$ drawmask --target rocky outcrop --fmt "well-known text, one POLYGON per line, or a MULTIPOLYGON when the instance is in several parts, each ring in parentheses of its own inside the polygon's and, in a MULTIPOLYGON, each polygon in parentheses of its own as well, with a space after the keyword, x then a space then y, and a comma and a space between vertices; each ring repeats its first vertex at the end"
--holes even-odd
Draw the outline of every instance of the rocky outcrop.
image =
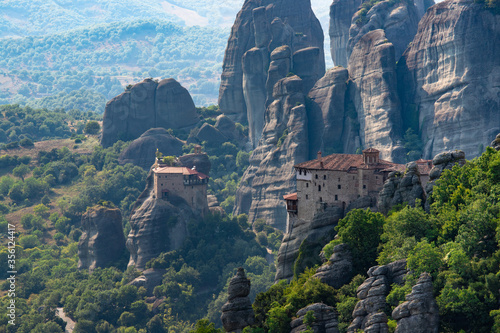
POLYGON ((380 158, 396 162, 404 161, 405 150, 401 145, 401 115, 400 103, 397 92, 396 63, 394 56, 394 46, 387 39, 382 29, 367 32, 354 47, 352 54, 349 60, 348 69, 350 78, 349 91, 350 99, 353 101, 359 125, 359 133, 362 147, 376 147, 380 152, 380 158))
POLYGON ((144 169, 148 170, 155 161, 157 150, 165 156, 177 156, 182 154, 182 147, 184 143, 180 140, 168 133, 166 129, 162 128, 154 128, 148 130, 130 144, 120 155, 118 160, 121 165, 131 163, 144 169))
POLYGON ((387 265, 371 267, 367 272, 368 277, 363 284, 358 287, 357 292, 358 301, 353 312, 353 320, 348 328, 347 332, 356 332, 360 330, 367 332, 377 333, 388 332, 387 317, 384 312, 386 305, 386 297, 390 290, 393 283, 402 284, 406 273, 406 260, 399 260, 387 265))
MULTIPOLYGON (((294 277, 294 266, 299 254, 300 247, 305 241, 309 244, 318 244, 319 250, 332 238, 335 232, 334 229, 338 222, 343 216, 343 212, 341 208, 332 206, 324 206, 323 210, 317 212, 312 221, 305 221, 296 217, 289 218, 288 222, 287 231, 284 235, 278 254, 277 269, 275 279, 276 282, 283 279, 290 280, 294 277)), ((316 257, 320 252, 311 254, 316 257)), ((325 274, 329 274, 327 271, 325 274)))
POLYGON ((500 87, 497 83, 500 76, 500 44, 490 42, 500 39, 500 15, 471 0, 445 0, 429 8, 419 24, 417 34, 398 64, 399 82, 406 83, 401 88, 403 111, 407 119, 416 123, 421 130, 420 136, 425 145, 423 158, 430 158, 437 153, 452 149, 461 149, 471 158, 479 155, 482 147, 486 146, 493 136, 500 132, 500 118, 497 113, 500 108, 500 87))
POLYGON ((227 142, 228 138, 214 126, 208 123, 204 123, 199 129, 193 130, 195 131, 190 133, 193 135, 188 138, 187 142, 190 143, 202 144, 204 141, 208 145, 212 147, 216 147, 222 145, 222 143, 227 142))
POLYGON ((349 118, 345 119, 345 99, 347 87, 347 83, 349 78, 347 70, 341 67, 336 67, 327 71, 325 75, 319 80, 315 84, 308 94, 310 101, 307 109, 310 138, 309 139, 309 151, 312 153, 319 151, 325 152, 325 155, 346 151, 342 142, 346 141, 344 129, 349 118))
POLYGON ((125 238, 123 232, 121 212, 118 208, 112 208, 96 205, 85 212, 82 216, 82 227, 83 231, 78 244, 78 255, 79 259, 78 266, 79 269, 87 269, 91 272, 98 267, 105 267, 121 259, 125 253, 125 238))
POLYGON ((244 142, 246 141, 244 134, 237 129, 235 123, 228 117, 224 115, 219 115, 216 120, 214 127, 228 139, 228 141, 244 142))
MULTIPOLYGON (((455 150, 441 153, 435 156, 432 162, 434 166, 430 171, 429 180, 425 187, 425 191, 427 195, 427 198, 432 199, 431 195, 437 179, 439 178, 444 170, 449 169, 456 165, 461 166, 465 165, 466 161, 464 152, 459 150, 455 150)), ((431 200, 427 200, 425 203, 425 208, 428 213, 430 209, 431 200)))
POLYGON ((179 129, 195 125, 199 120, 193 101, 188 91, 173 79, 165 79, 158 82, 151 79, 147 79, 142 82, 134 85, 123 93, 109 101, 106 105, 103 121, 101 144, 106 148, 119 140, 132 140, 137 138, 149 129, 157 127, 179 129))
MULTIPOLYGON (((311 67, 317 71, 316 80, 323 75, 325 67, 324 63, 323 36, 320 24, 312 11, 310 1, 294 0, 290 1, 280 0, 267 0, 261 1, 247 0, 238 14, 232 29, 224 59, 219 96, 219 105, 222 112, 238 122, 248 122, 250 139, 255 148, 264 126, 263 119, 266 106, 270 104, 266 87, 272 52, 277 48, 286 45, 290 48, 292 54, 299 50, 310 47, 316 47, 318 54, 317 59, 308 59, 309 66, 304 90, 308 85, 311 78, 311 67)), ((276 80, 276 72, 274 67, 274 72, 271 76, 271 82, 276 80)), ((299 61, 302 56, 298 55, 299 61)))
POLYGON ((187 225, 190 220, 200 218, 183 199, 173 195, 169 196, 169 200, 155 198, 153 188, 153 176, 151 171, 148 176, 146 188, 139 197, 131 214, 130 223, 131 229, 129 233, 126 245, 130 253, 130 259, 128 265, 140 270, 144 269, 147 262, 156 257, 161 253, 177 249, 181 246, 187 235, 187 225))
POLYGON ((138 287, 136 288, 143 287, 146 289, 148 296, 153 296, 153 292, 155 287, 162 284, 163 275, 166 273, 166 269, 159 269, 151 268, 142 272, 142 275, 136 278, 128 284, 138 287))
POLYGON ((329 285, 334 288, 337 289, 350 282, 353 276, 353 258, 350 250, 348 244, 340 244, 334 247, 333 252, 327 263, 318 268, 314 277, 318 278, 322 282, 329 285))
POLYGON ((326 305, 322 303, 315 303, 302 308, 296 314, 297 318, 291 321, 291 333, 296 333, 308 331, 308 325, 314 333, 338 333, 338 322, 337 315, 333 307, 326 305), (314 319, 313 323, 307 324, 304 323, 304 318, 308 312, 312 311, 314 315, 314 319))
POLYGON ((281 230, 285 229, 287 214, 282 196, 289 193, 295 186, 295 173, 292 165, 308 160, 308 143, 307 120, 304 95, 302 91, 302 80, 297 76, 292 76, 281 80, 274 87, 274 101, 266 110, 265 125, 260 142, 251 155, 250 164, 243 176, 236 194, 235 214, 247 213, 249 217, 249 223, 253 223, 257 218, 263 218, 273 226, 281 230))
POLYGON ((231 279, 228 288, 228 301, 223 305, 222 310, 221 321, 226 332, 241 332, 242 329, 253 324, 255 321, 254 313, 250 299, 248 296, 250 292, 250 280, 247 279, 243 268, 238 268, 237 274, 231 279))
POLYGON ((490 146, 495 149, 495 150, 500 151, 500 134, 497 134, 496 138, 491 142, 490 146))
POLYGON ((406 296, 406 301, 396 307, 392 312, 392 316, 397 322, 396 333, 437 333, 439 328, 439 308, 433 296, 433 288, 431 276, 427 273, 422 273, 416 285, 412 287, 412 292, 406 296))
POLYGON ((333 62, 337 66, 347 67, 348 59, 347 50, 349 39, 349 32, 351 25, 353 15, 357 12, 362 2, 361 0, 334 0, 330 7, 330 23, 329 30, 331 54, 333 62))
POLYGON ((425 202, 426 196, 421 181, 418 166, 416 162, 411 162, 406 165, 406 170, 404 174, 398 171, 394 171, 390 173, 378 197, 378 211, 386 215, 394 206, 402 204, 407 204, 415 208, 416 201, 420 200, 422 206, 425 202))
POLYGON ((207 154, 205 153, 193 153, 189 154, 183 155, 178 158, 182 166, 192 169, 194 168, 198 171, 206 175, 210 174, 211 167, 211 163, 207 154))

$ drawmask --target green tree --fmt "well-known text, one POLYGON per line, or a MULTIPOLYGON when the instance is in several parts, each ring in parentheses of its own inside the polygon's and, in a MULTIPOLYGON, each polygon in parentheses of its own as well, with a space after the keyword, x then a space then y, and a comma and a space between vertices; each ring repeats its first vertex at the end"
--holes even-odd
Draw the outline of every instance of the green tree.
POLYGON ((97 121, 90 121, 86 123, 84 130, 85 133, 93 135, 98 134, 101 128, 100 125, 97 121))
POLYGON ((24 182, 24 176, 25 176, 31 172, 31 170, 28 165, 24 164, 20 164, 20 165, 14 168, 12 172, 14 176, 15 176, 22 179, 24 182))

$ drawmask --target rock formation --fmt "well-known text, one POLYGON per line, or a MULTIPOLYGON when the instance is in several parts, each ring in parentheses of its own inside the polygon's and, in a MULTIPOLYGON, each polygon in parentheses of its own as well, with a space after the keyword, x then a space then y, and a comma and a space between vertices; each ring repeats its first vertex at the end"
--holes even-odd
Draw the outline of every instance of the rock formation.
POLYGON ((250 224, 260 217, 271 222, 274 227, 284 230, 286 222, 286 210, 282 197, 295 187, 295 174, 292 166, 308 159, 308 148, 307 119, 302 90, 302 81, 297 75, 280 80, 274 87, 274 101, 266 111, 265 125, 259 145, 253 152, 250 158, 250 165, 243 175, 240 186, 236 194, 235 214, 248 213, 250 224))
POLYGON ((378 211, 384 214, 387 214, 391 208, 397 205, 405 203, 415 208, 416 201, 417 199, 421 201, 421 205, 425 203, 426 196, 423 188, 417 163, 415 162, 411 162, 406 165, 406 170, 404 174, 395 170, 389 174, 389 177, 384 184, 383 188, 379 194, 378 201, 378 211))
POLYGON ((219 115, 216 120, 214 127, 228 139, 228 141, 244 142, 246 141, 244 134, 237 129, 235 123, 228 117, 224 115, 219 115))
POLYGON ((483 147, 500 131, 500 118, 498 114, 500 107, 500 87, 497 83, 500 76, 500 44, 490 42, 500 40, 500 15, 471 0, 446 0, 435 5, 428 10, 420 22, 417 34, 398 64, 398 81, 406 83, 401 88, 403 112, 408 121, 419 125, 421 141, 425 143, 423 158, 429 158, 437 153, 451 149, 461 149, 471 158, 478 156, 483 147))
POLYGON ((125 238, 123 232, 121 212, 118 208, 112 208, 96 205, 85 212, 82 216, 82 226, 83 232, 80 238, 78 246, 78 255, 79 259, 78 266, 79 269, 87 269, 91 272, 98 267, 104 267, 121 259, 124 254, 125 248, 125 238))
POLYGON ((495 149, 495 150, 500 151, 500 134, 497 134, 496 138, 491 142, 490 146, 495 149))
POLYGON ((247 279, 243 268, 238 268, 237 274, 230 281, 228 288, 228 300, 222 308, 221 321, 226 332, 241 332, 242 329, 253 324, 255 320, 254 313, 250 299, 248 296, 250 292, 250 280, 247 279))
POLYGON ((144 169, 148 170, 155 161, 157 149, 165 156, 177 156, 182 154, 182 147, 184 143, 180 140, 168 133, 166 129, 162 128, 154 128, 146 131, 138 138, 133 141, 120 155, 118 160, 121 165, 131 163, 144 169))
POLYGON ((187 143, 193 143, 200 144, 206 142, 209 146, 216 147, 222 145, 222 143, 229 141, 227 137, 223 134, 214 126, 207 123, 204 123, 200 128, 191 133, 193 135, 188 138, 187 143))
MULTIPOLYGON (((247 0, 238 14, 232 29, 224 59, 219 96, 219 102, 220 110, 225 114, 240 122, 248 121, 250 141, 256 146, 264 125, 263 120, 266 107, 273 100, 268 100, 270 88, 274 87, 272 82, 282 78, 286 66, 277 70, 276 66, 271 67, 273 72, 269 75, 270 61, 279 59, 271 59, 271 54, 275 49, 285 45, 289 47, 291 54, 303 49, 307 50, 307 71, 301 71, 304 67, 303 54, 298 53, 296 65, 298 69, 304 76, 305 83, 303 89, 310 89, 316 80, 324 74, 324 68, 323 33, 319 22, 312 11, 310 1, 294 0, 290 1, 280 0, 265 0, 261 1, 247 0)), ((287 66, 293 70, 293 62, 287 66)))
POLYGON ((347 152, 350 147, 345 147, 341 142, 354 141, 344 137, 347 135, 344 129, 348 127, 348 119, 345 114, 345 100, 347 87, 347 83, 349 78, 347 70, 341 67, 336 67, 329 70, 314 86, 310 91, 308 95, 311 102, 308 106, 308 120, 310 137, 309 140, 309 150, 312 154, 322 150, 326 155, 333 153, 347 152))
POLYGON ((136 278, 128 284, 138 287, 136 288, 143 287, 146 289, 148 296, 153 296, 153 292, 155 287, 162 284, 163 275, 166 273, 166 269, 159 269, 151 268, 142 272, 142 275, 136 278))
POLYGON ((131 228, 126 244, 130 254, 129 266, 135 266, 136 269, 144 269, 146 263, 150 260, 158 256, 161 252, 165 252, 179 248, 182 244, 187 235, 187 225, 190 220, 199 217, 183 199, 171 195, 168 201, 164 199, 158 199, 154 197, 153 182, 153 176, 151 171, 148 176, 146 188, 139 197, 131 214, 130 222, 131 228))
MULTIPOLYGON (((317 213, 311 221, 306 221, 295 218, 289 219, 288 224, 287 231, 284 235, 281 245, 278 252, 278 256, 277 269, 275 279, 276 282, 283 279, 290 280, 294 277, 294 266, 299 254, 300 247, 305 241, 311 245, 317 244, 320 250, 334 236, 334 229, 338 222, 343 216, 342 208, 329 206, 317 213)), ((319 251, 313 255, 317 256, 319 251)))
MULTIPOLYGON (((455 165, 462 166, 466 164, 465 156, 465 152, 458 150, 441 153, 435 156, 432 162, 434 166, 431 170, 429 177, 429 181, 425 187, 425 191, 427 195, 427 198, 431 199, 431 195, 437 179, 441 176, 442 172, 447 169, 451 169, 455 165)), ((425 207, 426 211, 430 211, 430 200, 425 201, 425 207)))
POLYGON ((354 104, 359 124, 359 133, 362 147, 375 147, 380 151, 380 158, 396 162, 404 160, 405 151, 401 144, 401 125, 400 102, 397 94, 396 63, 394 56, 394 46, 387 39, 382 29, 367 32, 354 47, 353 51, 348 64, 348 69, 351 82, 349 86, 349 95, 354 104))
POLYGON ((340 244, 334 247, 333 253, 327 262, 317 269, 314 276, 322 282, 331 286, 336 289, 337 289, 350 282, 353 276, 353 260, 351 252, 347 244, 340 244))
POLYGON ((304 317, 309 311, 313 311, 314 315, 314 322, 311 324, 309 324, 314 333, 339 333, 337 315, 333 307, 328 306, 322 303, 314 303, 303 308, 297 311, 296 317, 291 323, 291 333, 305 332, 308 328, 304 321, 304 317))
POLYGON ((363 284, 358 287, 357 292, 358 301, 353 312, 353 320, 348 328, 347 332, 356 332, 359 330, 376 333, 388 332, 387 317, 384 312, 386 305, 386 297, 390 290, 393 283, 402 284, 406 273, 406 260, 399 260, 387 265, 371 267, 368 271, 368 277, 363 284))
POLYGON ((194 126, 199 120, 193 101, 188 91, 173 79, 165 79, 158 82, 151 79, 147 79, 142 82, 134 85, 123 93, 109 101, 106 105, 103 121, 103 126, 101 143, 105 148, 120 140, 129 140, 136 139, 149 129, 158 127, 178 129, 194 126))
POLYGON ((198 171, 206 175, 210 174, 211 167, 211 163, 207 154, 205 153, 194 153, 190 154, 183 155, 178 158, 182 166, 186 167, 191 169, 194 168, 198 171))
POLYGON ((351 25, 353 15, 357 12, 362 2, 361 0, 334 0, 330 7, 330 25, 329 29, 331 56, 334 63, 337 66, 347 67, 348 59, 347 52, 347 48, 349 40, 349 32, 351 25))
POLYGON ((406 296, 406 301, 396 307, 392 312, 392 316, 397 322, 396 333, 437 333, 439 326, 439 308, 433 296, 433 288, 431 276, 427 273, 422 273, 416 285, 412 287, 412 292, 406 296))

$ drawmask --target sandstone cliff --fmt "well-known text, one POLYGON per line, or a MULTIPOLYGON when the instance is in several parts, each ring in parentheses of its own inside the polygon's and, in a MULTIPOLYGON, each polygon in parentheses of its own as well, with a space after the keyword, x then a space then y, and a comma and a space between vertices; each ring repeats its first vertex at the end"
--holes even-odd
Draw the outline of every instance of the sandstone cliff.
POLYGON ((352 254, 347 244, 339 244, 334 247, 333 253, 326 263, 317 269, 314 276, 322 282, 327 284, 337 289, 350 282, 354 275, 352 254))
POLYGON ((82 219, 82 226, 83 232, 80 238, 78 246, 78 255, 79 259, 78 266, 79 269, 87 269, 91 272, 98 267, 105 267, 112 263, 116 263, 124 255, 125 247, 125 238, 123 233, 122 220, 121 214, 119 209, 106 207, 98 205, 93 207, 83 214, 82 219))
POLYGON ((168 201, 164 199, 158 199, 154 197, 152 172, 148 175, 146 188, 138 199, 131 214, 130 222, 131 228, 126 244, 130 254, 129 266, 134 266, 138 269, 144 269, 147 262, 156 257, 161 253, 179 248, 182 244, 187 235, 187 223, 192 219, 200 218, 184 200, 179 197, 171 196, 168 201))
POLYGON ((500 118, 498 112, 500 106, 498 78, 500 77, 500 44, 491 41, 500 40, 500 16, 486 9, 482 5, 471 0, 447 0, 437 4, 429 9, 420 22, 416 36, 398 64, 399 82, 405 82, 401 89, 404 118, 414 126, 419 125, 421 140, 425 145, 423 158, 429 158, 442 151, 452 149, 462 149, 470 159, 477 156, 480 152, 500 130, 500 118))
POLYGON ((297 67, 296 74, 304 76, 304 88, 306 92, 324 72, 323 33, 319 22, 312 11, 310 1, 257 0, 247 0, 238 14, 232 29, 225 55, 219 95, 219 105, 222 112, 237 121, 249 123, 250 140, 255 148, 264 126, 263 120, 266 107, 273 100, 268 100, 268 93, 274 82, 284 77, 287 67, 280 70, 271 66, 272 74, 267 74, 270 67, 272 51, 282 46, 288 46, 292 55, 299 50, 313 47, 314 51, 307 53, 306 67, 302 66, 304 62, 301 53, 297 54, 297 62, 289 64, 288 71, 293 70, 293 65, 297 67), (266 81, 272 82, 266 85, 266 81))
POLYGON ((353 15, 357 12, 362 2, 361 0, 334 0, 330 7, 330 25, 329 29, 331 57, 335 65, 338 66, 347 67, 348 56, 347 55, 347 48, 349 40, 349 32, 353 15))
POLYGON ((221 321, 226 332, 241 332, 242 329, 253 324, 255 320, 254 313, 250 299, 248 296, 250 292, 250 280, 246 278, 245 272, 243 268, 238 268, 237 274, 230 281, 228 288, 228 300, 222 308, 221 321))
POLYGON ((250 165, 243 176, 236 194, 236 201, 234 214, 248 213, 250 224, 259 218, 263 218, 274 227, 284 231, 285 227, 287 214, 282 196, 286 194, 295 187, 295 176, 293 165, 308 160, 308 145, 307 118, 304 97, 302 90, 302 81, 297 75, 280 80, 275 86, 273 95, 275 99, 266 110, 265 125, 258 147, 254 150, 250 158, 250 165))
POLYGON ((103 121, 103 125, 101 143, 104 147, 112 146, 117 140, 129 140, 136 139, 149 129, 158 127, 178 129, 195 125, 199 120, 193 101, 188 91, 173 79, 164 79, 159 82, 149 79, 147 79, 142 82, 134 85, 129 89, 120 95, 115 97, 106 104, 103 121))
POLYGON ((394 56, 394 46, 387 39, 382 29, 367 32, 355 45, 348 64, 348 69, 350 78, 349 91, 349 97, 353 102, 357 116, 361 146, 365 147, 374 147, 380 151, 380 158, 396 162, 400 162, 404 160, 405 151, 401 144, 401 134, 402 130, 400 101, 397 92, 396 62, 394 56))

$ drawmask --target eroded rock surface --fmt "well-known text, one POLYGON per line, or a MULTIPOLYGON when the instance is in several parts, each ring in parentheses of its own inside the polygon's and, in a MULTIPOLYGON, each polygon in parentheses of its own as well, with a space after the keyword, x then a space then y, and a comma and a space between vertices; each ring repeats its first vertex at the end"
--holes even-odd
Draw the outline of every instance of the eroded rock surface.
POLYGON ((78 255, 79 259, 78 266, 79 269, 87 269, 91 272, 98 267, 105 267, 121 259, 124 254, 125 248, 125 238, 123 234, 122 219, 119 208, 112 208, 96 205, 85 212, 82 216, 82 226, 83 232, 80 238, 78 246, 78 255))
POLYGON ((337 66, 347 67, 348 59, 347 50, 349 39, 349 32, 351 25, 353 15, 357 12, 362 2, 361 0, 334 0, 330 7, 330 23, 329 30, 331 54, 333 62, 337 66))
POLYGON ((425 202, 426 196, 423 188, 417 163, 415 162, 411 162, 406 165, 406 170, 403 174, 397 171, 394 171, 389 174, 389 177, 384 184, 384 186, 379 194, 378 201, 378 211, 386 215, 390 209, 397 205, 406 203, 414 208, 418 199, 422 206, 425 202))
POLYGON ((142 82, 134 85, 123 93, 109 101, 106 105, 103 121, 101 144, 106 148, 119 140, 132 140, 138 138, 149 129, 157 127, 179 129, 195 125, 199 120, 193 101, 188 91, 173 79, 165 79, 158 82, 151 79, 146 79, 142 82))
POLYGON ((337 289, 350 282, 353 276, 353 260, 351 252, 347 244, 340 244, 334 247, 333 253, 327 262, 317 269, 314 276, 322 282, 331 286, 336 289, 337 289))
POLYGON ((151 268, 141 272, 143 274, 136 278, 128 284, 138 287, 136 288, 143 287, 146 289, 148 296, 153 296, 153 292, 155 287, 162 284, 163 275, 166 273, 166 269, 157 269, 151 268))
POLYGON ((397 88, 396 62, 394 56, 394 46, 387 39, 382 29, 367 32, 355 45, 348 64, 348 69, 351 82, 349 86, 349 95, 354 104, 359 124, 359 133, 362 147, 376 147, 380 152, 380 158, 396 162, 404 161, 405 151, 401 144, 401 111, 397 88))
POLYGON ((243 268, 238 268, 237 274, 230 281, 228 289, 228 301, 223 305, 221 319, 223 326, 226 332, 241 332, 242 329, 253 324, 255 321, 254 313, 250 299, 248 296, 250 292, 250 280, 247 279, 243 268))
POLYGON ((500 105, 500 87, 498 83, 500 75, 500 44, 490 42, 500 40, 500 15, 471 0, 445 0, 429 8, 419 24, 417 34, 398 64, 399 81, 405 83, 401 92, 404 112, 409 119, 418 119, 418 126, 421 130, 420 136, 425 145, 423 158, 430 158, 440 152, 452 149, 461 149, 471 158, 478 156, 482 150, 500 130, 500 119, 499 115, 500 105))
POLYGON ((357 294, 358 301, 353 312, 353 320, 348 328, 347 332, 357 332, 357 330, 363 330, 364 332, 379 333, 384 333, 388 332, 387 315, 383 312, 386 306, 386 297, 390 290, 392 283, 403 284, 404 277, 407 272, 406 267, 406 260, 399 260, 387 265, 371 267, 367 272, 368 277, 363 284, 358 287, 357 294))
POLYGON ((155 161, 157 150, 165 156, 177 156, 182 154, 182 147, 184 143, 180 140, 168 133, 166 129, 162 128, 154 128, 148 130, 130 144, 120 155, 118 160, 121 165, 131 163, 144 169, 148 170, 155 161))
POLYGON ((396 307, 392 312, 392 316, 397 322, 396 333, 437 333, 439 328, 439 308, 433 296, 433 288, 431 276, 427 273, 422 273, 419 278, 416 285, 412 287, 412 292, 406 296, 406 301, 396 307))
POLYGON ((496 150, 499 151, 500 149, 500 134, 497 134, 496 138, 491 142, 490 146, 496 150))
POLYGON ((322 303, 314 303, 303 308, 297 311, 296 317, 291 323, 291 333, 295 333, 304 332, 308 330, 307 324, 304 324, 304 317, 309 311, 313 311, 315 319, 313 323, 309 325, 314 333, 338 333, 338 323, 337 314, 333 307, 326 305, 322 303))

